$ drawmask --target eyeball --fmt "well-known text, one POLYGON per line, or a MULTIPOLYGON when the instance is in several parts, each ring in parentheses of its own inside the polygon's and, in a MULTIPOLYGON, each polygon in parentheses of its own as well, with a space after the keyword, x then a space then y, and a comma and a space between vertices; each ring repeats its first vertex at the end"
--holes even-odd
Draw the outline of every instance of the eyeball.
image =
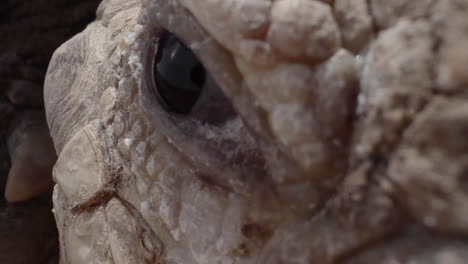
POLYGON ((175 36, 166 31, 161 34, 153 68, 155 87, 160 100, 163 106, 167 111, 183 115, 188 115, 199 99, 205 85, 207 72, 194 53, 183 43, 175 36))

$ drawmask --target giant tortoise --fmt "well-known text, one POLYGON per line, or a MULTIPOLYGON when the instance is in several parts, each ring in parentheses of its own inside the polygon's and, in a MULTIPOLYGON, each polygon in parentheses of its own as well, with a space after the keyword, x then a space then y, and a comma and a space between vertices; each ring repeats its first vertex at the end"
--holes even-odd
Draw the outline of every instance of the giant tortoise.
POLYGON ((196 0, 103 0, 97 9, 95 22, 56 49, 48 67, 44 88, 44 100, 48 124, 58 158, 53 169, 53 210, 59 232, 61 264, 109 263, 214 264, 218 263, 327 264, 393 263, 398 264, 451 264, 468 263, 468 52, 468 0, 196 0))

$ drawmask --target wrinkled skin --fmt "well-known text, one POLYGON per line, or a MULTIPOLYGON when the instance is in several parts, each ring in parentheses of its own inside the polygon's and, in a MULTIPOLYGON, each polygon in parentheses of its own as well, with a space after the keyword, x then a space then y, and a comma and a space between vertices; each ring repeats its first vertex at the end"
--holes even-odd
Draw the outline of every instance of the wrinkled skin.
POLYGON ((466 173, 468 166, 468 118, 467 79, 464 70, 468 62, 468 19, 468 0, 375 1, 355 0, 316 1, 310 0, 243 1, 239 0, 148 0, 138 1, 104 0, 97 11, 97 20, 57 50, 49 66, 45 88, 45 102, 49 126, 58 156, 54 171, 54 210, 60 235, 61 263, 422 263, 464 263, 468 256, 468 195, 466 187, 466 173), (163 28, 175 34, 197 54, 237 113, 233 119, 218 125, 202 125, 190 116, 180 116, 166 112, 155 96, 152 67, 160 33, 163 28))

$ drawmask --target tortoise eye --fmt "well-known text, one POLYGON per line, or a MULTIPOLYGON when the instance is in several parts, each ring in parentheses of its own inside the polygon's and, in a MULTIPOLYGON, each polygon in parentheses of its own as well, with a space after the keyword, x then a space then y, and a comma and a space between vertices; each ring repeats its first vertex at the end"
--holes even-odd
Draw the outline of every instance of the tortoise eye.
MULTIPOLYGON (((245 188, 246 184, 238 184, 252 180, 244 178, 245 172, 253 173, 263 179, 265 164, 257 144, 234 107, 230 99, 224 92, 233 83, 230 75, 225 75, 223 62, 233 58, 208 36, 204 36, 192 35, 191 32, 179 31, 171 32, 160 25, 155 24, 154 35, 147 35, 148 41, 142 42, 146 45, 142 53, 142 81, 140 86, 139 101, 141 108, 152 124, 155 130, 164 135, 180 154, 186 155, 187 161, 193 164, 197 176, 216 185, 235 190, 246 194, 251 192, 245 188)), ((237 75, 231 76, 237 79, 237 75)))
POLYGON ((185 115, 189 114, 196 103, 199 99, 205 85, 207 72, 194 53, 175 36, 166 31, 161 34, 154 64, 154 79, 157 93, 166 111, 185 115))

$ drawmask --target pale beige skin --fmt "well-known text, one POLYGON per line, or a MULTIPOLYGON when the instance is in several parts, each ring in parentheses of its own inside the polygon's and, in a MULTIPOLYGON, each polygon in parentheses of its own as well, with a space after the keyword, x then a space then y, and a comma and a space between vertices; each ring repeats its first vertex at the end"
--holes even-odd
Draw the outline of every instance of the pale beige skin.
POLYGON ((466 94, 468 79, 464 73, 468 60, 468 38, 467 1, 395 1, 335 0, 333 6, 327 1, 301 0, 178 0, 156 1, 104 0, 97 11, 97 20, 55 52, 46 77, 45 98, 49 126, 59 158, 54 169, 54 208, 61 239, 61 263, 336 263, 374 263, 381 260, 396 263, 461 263, 468 258, 466 239, 431 237, 427 232, 468 234, 468 197, 465 178, 468 161, 468 100, 466 94), (152 63, 161 27, 171 31, 192 48, 239 113, 239 118, 220 127, 201 126, 180 118, 168 116, 153 98, 152 63), (370 242, 388 239, 390 233, 405 243, 419 246, 417 251, 405 252, 405 258, 395 257, 405 250, 396 241, 380 244, 366 254, 370 242), (233 149, 221 147, 225 141, 234 142, 243 164, 230 159, 233 149), (183 131, 172 122, 187 124, 189 129, 183 131))

